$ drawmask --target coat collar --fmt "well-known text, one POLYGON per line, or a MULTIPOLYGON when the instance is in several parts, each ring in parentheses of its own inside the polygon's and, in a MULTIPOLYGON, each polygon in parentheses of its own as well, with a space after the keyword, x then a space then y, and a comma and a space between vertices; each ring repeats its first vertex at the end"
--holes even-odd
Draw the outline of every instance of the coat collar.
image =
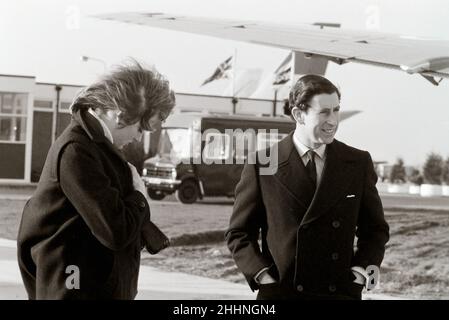
POLYGON ((305 168, 293 143, 292 132, 286 138, 279 142, 278 149, 278 170, 274 176, 282 184, 288 189, 298 203, 306 209, 306 213, 300 225, 310 223, 324 214, 342 197, 351 184, 354 177, 352 174, 355 159, 343 151, 340 142, 335 140, 326 147, 326 160, 324 165, 322 178, 309 207, 306 208, 303 194, 307 187, 301 184, 302 179, 294 178, 306 174, 305 168))
POLYGON ((95 112, 92 108, 89 108, 87 112, 93 116, 99 122, 102 127, 104 134, 109 141, 113 144, 113 138, 112 134, 110 130, 105 123, 95 112))
POLYGON ((314 190, 310 190, 310 181, 306 177, 306 173, 304 165, 293 142, 293 137, 291 132, 286 138, 279 142, 277 151, 278 153, 278 158, 277 171, 274 176, 289 192, 302 207, 307 208, 307 202, 313 194, 314 190))
POLYGON ((294 132, 292 136, 293 142, 301 158, 305 156, 305 155, 309 150, 313 150, 316 154, 318 156, 322 159, 325 159, 325 154, 327 145, 325 144, 324 144, 319 147, 315 149, 312 149, 303 144, 297 137, 294 132))
POLYGON ((91 140, 97 143, 103 144, 114 153, 118 156, 124 161, 127 162, 118 148, 113 145, 109 139, 105 136, 103 128, 98 120, 86 110, 78 110, 72 114, 72 119, 78 124, 79 124, 89 137, 91 140))

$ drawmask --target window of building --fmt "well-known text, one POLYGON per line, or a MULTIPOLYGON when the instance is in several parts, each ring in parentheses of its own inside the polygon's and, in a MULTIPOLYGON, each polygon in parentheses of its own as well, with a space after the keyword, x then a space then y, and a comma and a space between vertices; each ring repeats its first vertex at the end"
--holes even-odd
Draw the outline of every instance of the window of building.
POLYGON ((48 109, 52 109, 52 101, 38 100, 34 100, 34 108, 41 108, 48 109))
POLYGON ((25 142, 26 138, 26 121, 27 115, 26 115, 28 95, 23 93, 14 93, 0 92, 0 142, 25 142))
POLYGON ((69 110, 70 107, 72 103, 70 102, 61 102, 60 105, 60 109, 63 110, 69 110))

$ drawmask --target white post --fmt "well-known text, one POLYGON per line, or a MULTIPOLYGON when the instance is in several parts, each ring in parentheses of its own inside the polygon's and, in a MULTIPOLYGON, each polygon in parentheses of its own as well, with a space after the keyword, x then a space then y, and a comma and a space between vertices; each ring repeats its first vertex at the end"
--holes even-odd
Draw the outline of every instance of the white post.
POLYGON ((232 114, 236 114, 237 100, 235 88, 236 84, 236 73, 237 63, 236 65, 237 59, 237 48, 234 48, 234 54, 232 64, 232 101, 233 107, 232 114))
POLYGON ((235 97, 235 93, 236 77, 236 71, 237 53, 237 48, 234 48, 234 53, 232 65, 232 80, 233 78, 232 87, 232 96, 235 97))

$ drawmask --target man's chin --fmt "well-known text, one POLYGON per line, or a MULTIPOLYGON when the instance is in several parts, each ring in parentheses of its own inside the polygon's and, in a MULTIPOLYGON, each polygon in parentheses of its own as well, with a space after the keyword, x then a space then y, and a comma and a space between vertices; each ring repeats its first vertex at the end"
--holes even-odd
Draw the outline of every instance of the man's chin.
POLYGON ((323 144, 330 144, 334 141, 335 137, 325 137, 327 138, 323 138, 322 141, 323 144))

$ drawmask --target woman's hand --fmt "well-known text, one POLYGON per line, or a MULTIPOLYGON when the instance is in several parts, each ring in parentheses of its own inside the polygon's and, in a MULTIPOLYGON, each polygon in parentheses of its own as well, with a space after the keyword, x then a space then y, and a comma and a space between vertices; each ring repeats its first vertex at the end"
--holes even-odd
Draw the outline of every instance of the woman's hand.
POLYGON ((135 167, 135 166, 128 162, 128 165, 130 169, 132 174, 133 184, 135 190, 140 192, 144 195, 148 202, 148 196, 147 194, 145 185, 140 175, 135 167))

